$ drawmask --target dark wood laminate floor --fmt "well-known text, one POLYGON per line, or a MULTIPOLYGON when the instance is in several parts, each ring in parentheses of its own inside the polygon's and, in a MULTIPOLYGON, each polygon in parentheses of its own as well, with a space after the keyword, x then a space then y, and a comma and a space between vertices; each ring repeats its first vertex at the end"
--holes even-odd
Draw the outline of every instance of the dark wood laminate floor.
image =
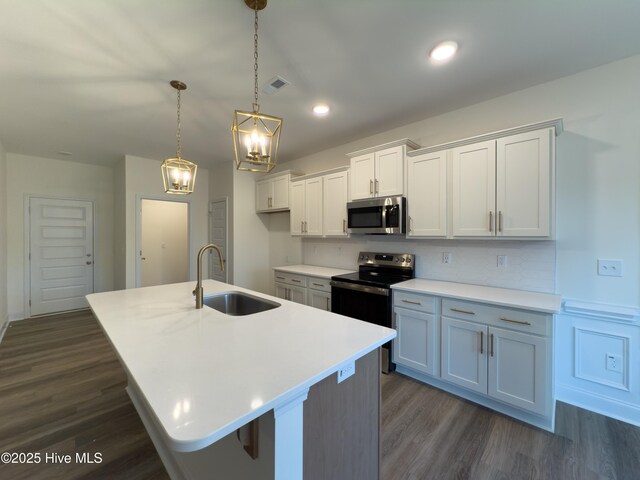
POLYGON ((558 402, 556 417, 556 433, 552 434, 520 422, 416 381, 400 374, 391 374, 382 378, 382 480, 473 479, 521 479, 578 480, 603 479, 640 480, 640 428, 569 405, 558 402))
MULTIPOLYGON (((0 479, 168 479, 167 474, 125 390, 126 377, 105 337, 90 312, 77 312, 62 315, 16 322, 10 327, 0 345, 0 452, 39 452, 43 460, 46 453, 71 454, 75 460, 69 465, 38 464, 24 465, 0 465, 0 479), (104 459, 98 464, 75 464, 76 452, 92 454, 99 451, 104 459)), ((640 479, 640 429, 566 404, 558 403, 556 435, 521 423, 398 374, 382 377, 382 480, 471 479, 640 479)))

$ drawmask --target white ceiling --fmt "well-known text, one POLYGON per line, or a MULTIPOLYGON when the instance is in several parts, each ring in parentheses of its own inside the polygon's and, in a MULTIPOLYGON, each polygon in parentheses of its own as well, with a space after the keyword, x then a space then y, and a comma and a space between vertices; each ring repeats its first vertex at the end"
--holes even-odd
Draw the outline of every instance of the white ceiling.
MULTIPOLYGON (((272 0, 260 16, 260 84, 279 74, 292 83, 272 96, 260 95, 261 112, 284 117, 280 160, 289 160, 374 133, 640 53, 639 0, 272 0), (459 55, 451 62, 437 67, 426 62, 426 52, 438 42, 449 39, 460 43, 459 55), (313 103, 325 100, 332 108, 331 116, 319 120, 310 113, 313 103)), ((176 96, 168 81, 179 78, 189 86, 182 96, 183 156, 202 165, 233 158, 230 125, 234 109, 250 110, 253 97, 253 12, 240 0, 0 0, 0 140, 8 152, 110 165, 128 154, 159 159, 175 155, 176 96), (71 151, 74 156, 62 157, 58 151, 71 151)))

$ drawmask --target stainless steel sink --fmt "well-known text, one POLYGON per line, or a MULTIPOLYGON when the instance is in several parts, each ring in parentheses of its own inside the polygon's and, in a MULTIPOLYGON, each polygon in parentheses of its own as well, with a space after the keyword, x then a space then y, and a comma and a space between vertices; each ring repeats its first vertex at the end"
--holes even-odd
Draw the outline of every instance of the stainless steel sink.
POLYGON ((203 297, 203 304, 223 313, 228 315, 237 316, 243 316, 273 309, 279 307, 279 303, 261 298, 241 292, 233 291, 203 297))

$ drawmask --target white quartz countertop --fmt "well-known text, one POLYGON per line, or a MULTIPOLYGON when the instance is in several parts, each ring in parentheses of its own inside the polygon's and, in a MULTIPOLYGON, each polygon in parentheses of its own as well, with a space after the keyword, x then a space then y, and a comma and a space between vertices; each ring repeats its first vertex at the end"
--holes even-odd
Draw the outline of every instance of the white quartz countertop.
POLYGON ((328 279, 334 276, 352 273, 356 270, 349 270, 309 265, 292 265, 288 266, 283 266, 275 267, 274 270, 288 273, 319 277, 328 279))
POLYGON ((437 296, 489 303, 509 307, 531 310, 548 313, 559 313, 561 308, 561 296, 557 295, 517 290, 458 283, 420 279, 413 279, 392 285, 393 290, 401 290, 410 292, 431 294, 437 296))
POLYGON ((203 284, 205 295, 229 291, 242 291, 278 302, 281 306, 272 310, 244 316, 229 316, 207 307, 196 311, 193 295, 194 282, 92 294, 87 299, 132 381, 136 384, 159 424, 164 428, 169 443, 175 451, 193 451, 206 447, 257 417, 302 393, 312 385, 334 373, 342 366, 372 351, 396 336, 395 330, 379 326, 211 280, 206 280, 203 284))

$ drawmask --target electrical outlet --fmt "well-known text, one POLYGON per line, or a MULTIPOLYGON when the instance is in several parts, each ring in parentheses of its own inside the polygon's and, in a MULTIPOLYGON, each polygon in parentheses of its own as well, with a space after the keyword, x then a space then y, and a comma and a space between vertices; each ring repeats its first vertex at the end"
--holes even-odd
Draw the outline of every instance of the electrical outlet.
POLYGON ((442 263, 445 264, 450 264, 452 259, 452 254, 448 252, 443 252, 442 255, 442 263))
POLYGON ((497 267, 500 268, 506 268, 507 266, 507 256, 505 255, 498 255, 497 258, 497 267))
POLYGON ((622 373, 622 357, 619 355, 608 353, 606 353, 606 368, 612 371, 622 373))
POLYGON ((338 370, 337 383, 340 383, 351 376, 355 373, 355 362, 352 362, 342 367, 338 370))
POLYGON ((597 263, 598 269, 598 275, 603 276, 607 276, 622 277, 622 260, 612 260, 598 259, 597 263))

